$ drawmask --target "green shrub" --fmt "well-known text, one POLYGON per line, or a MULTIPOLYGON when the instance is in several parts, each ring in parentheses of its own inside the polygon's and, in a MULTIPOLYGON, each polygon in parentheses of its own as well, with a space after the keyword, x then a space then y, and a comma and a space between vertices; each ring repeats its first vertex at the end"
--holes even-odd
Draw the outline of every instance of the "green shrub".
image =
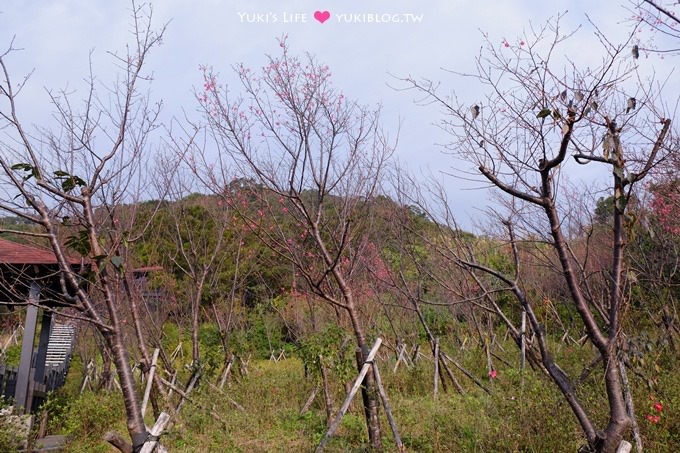
POLYGON ((64 415, 63 424, 64 432, 69 438, 68 452, 108 452, 110 447, 103 439, 103 435, 110 430, 118 430, 123 436, 127 432, 124 421, 124 408, 121 395, 117 392, 101 393, 86 392, 70 403, 64 415))

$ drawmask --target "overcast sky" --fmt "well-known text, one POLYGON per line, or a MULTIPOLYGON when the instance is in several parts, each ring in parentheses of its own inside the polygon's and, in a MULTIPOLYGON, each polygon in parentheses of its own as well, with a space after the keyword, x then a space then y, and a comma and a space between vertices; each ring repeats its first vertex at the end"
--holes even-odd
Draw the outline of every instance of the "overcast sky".
MULTIPOLYGON (((442 172, 456 165, 437 144, 447 140, 433 124, 440 119, 438 110, 414 105, 414 94, 393 90, 394 77, 412 76, 439 80, 463 97, 473 100, 482 93, 482 87, 457 79, 441 68, 471 71, 482 43, 481 32, 487 32, 492 42, 516 42, 531 23, 539 24, 566 10, 565 28, 583 27, 571 44, 572 58, 598 61, 600 56, 586 14, 615 42, 623 41, 631 25, 624 20, 632 14, 615 2, 508 0, 465 1, 461 0, 247 0, 156 0, 153 5, 157 25, 169 22, 163 45, 152 56, 149 62, 154 74, 152 97, 164 100, 166 116, 181 115, 182 110, 195 111, 194 88, 202 85, 199 65, 209 65, 222 75, 222 81, 231 81, 231 65, 242 62, 255 67, 262 66, 266 52, 275 54, 278 49, 276 38, 286 33, 293 53, 311 52, 331 67, 335 84, 350 97, 367 104, 383 104, 385 129, 396 131, 401 122, 398 158, 415 171, 442 172)), ((88 54, 93 51, 94 72, 102 79, 113 80, 116 70, 106 51, 121 49, 130 37, 130 3, 126 0, 3 0, 0 4, 0 46, 6 47, 14 35, 16 47, 25 49, 7 59, 15 78, 34 70, 21 102, 25 122, 40 124, 48 119, 50 110, 45 88, 59 89, 68 86, 82 91, 82 80, 88 71, 88 54)), ((465 225, 487 201, 484 191, 467 191, 471 184, 448 178, 447 184, 465 225)), ((669 72, 673 66, 671 61, 655 59, 657 72, 669 72)), ((677 95, 680 85, 675 81, 668 87, 677 95)))

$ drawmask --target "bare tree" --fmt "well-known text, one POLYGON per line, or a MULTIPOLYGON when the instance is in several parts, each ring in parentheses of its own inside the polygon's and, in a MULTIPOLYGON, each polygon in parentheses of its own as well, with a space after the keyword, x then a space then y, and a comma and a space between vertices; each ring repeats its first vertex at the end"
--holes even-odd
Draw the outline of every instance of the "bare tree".
POLYGON ((634 58, 639 58, 641 54, 676 55, 680 52, 680 7, 677 2, 644 0, 632 0, 628 8, 633 14, 631 21, 637 26, 641 25, 640 31, 650 30, 651 34, 644 34, 642 38, 638 38, 633 44, 631 51, 634 58))
POLYGON ((447 118, 441 123, 454 139, 449 149, 474 164, 485 180, 511 200, 505 223, 514 263, 511 273, 458 256, 460 264, 475 272, 491 275, 504 284, 522 306, 537 337, 542 364, 564 396, 581 426, 588 443, 587 451, 614 452, 631 426, 631 414, 627 407, 619 364, 622 317, 625 312, 627 283, 623 257, 626 235, 627 208, 635 187, 667 153, 671 121, 664 112, 659 88, 652 82, 642 82, 629 51, 629 43, 614 45, 597 32, 605 55, 599 68, 582 70, 571 60, 558 61, 558 53, 571 35, 560 30, 558 19, 539 29, 533 28, 515 43, 504 41, 499 47, 489 41, 477 61, 477 72, 471 75, 491 91, 483 101, 464 101, 442 97, 434 83, 409 79, 410 86, 425 94, 425 99, 443 108, 447 118), (523 288, 518 247, 520 239, 516 225, 532 227, 533 232, 543 233, 538 237, 549 244, 557 257, 558 269, 568 289, 568 296, 579 316, 587 336, 601 358, 605 393, 609 406, 609 418, 605 428, 599 428, 575 390, 575 380, 560 367, 552 356, 543 328, 533 309, 533 302, 523 288), (612 175, 610 189, 614 202, 612 218, 610 266, 603 282, 610 289, 600 311, 588 287, 592 278, 575 255, 564 226, 565 206, 561 174, 567 166, 570 154, 578 164, 603 165, 612 175))
MULTIPOLYGON (((378 193, 382 173, 393 150, 379 126, 379 113, 347 100, 344 95, 332 86, 329 67, 321 65, 311 56, 302 59, 290 55, 286 41, 281 39, 281 56, 269 57, 261 73, 242 66, 236 68, 242 90, 240 94, 219 87, 215 76, 206 68, 204 91, 199 97, 210 129, 214 137, 222 164, 212 176, 213 186, 221 192, 229 183, 218 175, 228 164, 253 181, 252 198, 257 205, 249 219, 253 229, 268 246, 292 265, 311 292, 348 316, 358 346, 365 357, 369 347, 363 315, 353 288, 353 271, 367 241, 362 240, 370 226, 370 201, 378 193), (266 223, 275 218, 284 219, 287 225, 266 223)), ((376 392, 367 391, 364 400, 370 440, 374 448, 380 448, 380 431, 378 421, 376 392)), ((367 388, 374 384, 370 371, 365 381, 367 388)))
POLYGON ((60 282, 62 295, 79 318, 92 323, 100 333, 116 367, 125 405, 128 432, 134 447, 142 446, 148 435, 140 410, 140 406, 124 336, 123 321, 120 316, 119 284, 127 266, 119 251, 131 239, 118 218, 117 205, 136 202, 144 189, 143 171, 149 138, 157 127, 160 104, 151 103, 141 88, 148 79, 143 68, 151 50, 160 43, 164 30, 154 31, 151 27, 151 9, 132 4, 133 40, 124 54, 111 54, 123 75, 110 86, 101 86, 94 74, 90 74, 83 105, 75 102, 71 92, 49 92, 56 119, 55 131, 45 127, 32 132, 25 128, 17 103, 27 79, 17 84, 10 76, 9 62, 13 47, 0 54, 2 77, 0 84, 0 128, 3 132, 0 155, 1 181, 0 210, 39 226, 39 232, 33 234, 49 243, 57 258, 61 271, 60 282), (78 272, 69 265, 73 252, 82 257, 86 272, 78 272))

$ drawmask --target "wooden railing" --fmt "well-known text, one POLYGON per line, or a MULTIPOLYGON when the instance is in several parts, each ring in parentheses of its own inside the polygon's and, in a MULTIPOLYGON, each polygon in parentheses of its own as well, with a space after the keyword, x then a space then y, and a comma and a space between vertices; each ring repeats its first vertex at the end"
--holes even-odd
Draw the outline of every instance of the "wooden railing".
POLYGON ((16 386, 17 368, 13 367, 7 367, 3 364, 0 364, 0 396, 7 400, 13 399, 16 386))

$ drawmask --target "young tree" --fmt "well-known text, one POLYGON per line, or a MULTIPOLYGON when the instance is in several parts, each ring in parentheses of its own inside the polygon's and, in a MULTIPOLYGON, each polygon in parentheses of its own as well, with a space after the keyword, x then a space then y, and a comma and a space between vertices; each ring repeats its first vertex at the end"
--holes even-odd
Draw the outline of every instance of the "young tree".
POLYGON ((631 414, 626 404, 620 364, 622 317, 625 312, 627 283, 623 257, 626 235, 627 208, 635 187, 668 152, 670 124, 657 88, 653 83, 642 83, 631 56, 629 42, 617 47, 597 33, 605 55, 599 68, 583 69, 569 59, 559 62, 557 56, 571 35, 560 30, 559 18, 544 27, 530 31, 513 43, 504 40, 499 47, 489 41, 477 61, 477 72, 471 75, 491 90, 483 101, 464 101, 442 97, 432 82, 409 79, 408 83, 442 108, 447 116, 442 125, 453 137, 450 150, 474 164, 482 177, 510 200, 505 223, 515 265, 509 272, 461 258, 458 263, 473 271, 493 276, 505 285, 521 305, 538 340, 542 364, 564 396, 585 434, 589 451, 614 452, 631 426, 631 414), (534 302, 524 288, 518 244, 523 231, 529 231, 550 245, 557 259, 557 268, 567 287, 569 300, 579 315, 585 332, 601 358, 605 395, 610 408, 606 427, 599 428, 575 389, 575 380, 559 367, 550 350, 543 327, 535 314, 534 302), (609 289, 601 311, 589 288, 594 276, 586 272, 582 261, 575 254, 564 224, 566 201, 560 178, 568 165, 570 154, 578 164, 601 165, 612 173, 610 189, 613 201, 610 266, 603 282, 609 289))
POLYGON ((206 297, 207 289, 216 283, 226 263, 227 231, 230 226, 231 213, 228 206, 212 197, 203 196, 195 192, 191 175, 178 170, 161 182, 168 192, 168 202, 163 210, 165 220, 168 231, 158 234, 171 244, 167 258, 179 284, 178 290, 190 305, 192 349, 192 363, 197 372, 200 363, 199 336, 201 306, 206 297))
POLYGON ((124 74, 101 94, 100 82, 90 73, 84 104, 75 103, 70 92, 50 92, 56 120, 54 132, 48 126, 29 132, 21 118, 17 102, 28 79, 17 84, 11 77, 9 61, 14 49, 12 45, 0 55, 2 78, 0 82, 0 127, 3 131, 0 156, 1 181, 0 210, 39 226, 39 232, 30 234, 49 243, 57 258, 61 271, 60 281, 62 296, 78 318, 92 323, 101 335, 115 365, 124 400, 128 432, 135 448, 143 444, 148 435, 141 413, 119 310, 118 288, 126 265, 120 251, 130 239, 117 217, 116 206, 136 201, 144 187, 143 173, 147 141, 156 128, 160 105, 151 103, 141 89, 147 78, 144 67, 150 51, 160 43, 164 30, 154 31, 151 27, 151 9, 139 7, 132 2, 133 40, 126 53, 112 55, 124 74), (87 272, 78 273, 69 264, 72 253, 81 255, 87 272))
MULTIPOLYGON (((205 70, 205 91, 199 97, 220 155, 231 158, 229 164, 256 183, 252 195, 257 208, 249 220, 260 238, 274 251, 289 262, 313 293, 347 315, 358 346, 366 357, 369 345, 362 313, 353 286, 355 266, 367 242, 362 239, 371 225, 370 200, 378 193, 381 177, 393 149, 379 126, 379 113, 346 99, 344 95, 332 86, 330 68, 319 64, 311 55, 301 58, 290 55, 285 38, 280 40, 281 55, 270 58, 259 73, 241 65, 236 68, 242 90, 241 95, 219 87, 217 77, 209 70, 205 70), (285 219, 278 223, 268 223, 273 219, 285 219)), ((377 414, 377 392, 367 391, 364 400, 370 440, 375 449, 380 447, 380 433, 377 414)), ((213 173, 211 181, 219 194, 230 182, 213 173)), ((370 371, 364 383, 369 387, 374 385, 370 371)))

